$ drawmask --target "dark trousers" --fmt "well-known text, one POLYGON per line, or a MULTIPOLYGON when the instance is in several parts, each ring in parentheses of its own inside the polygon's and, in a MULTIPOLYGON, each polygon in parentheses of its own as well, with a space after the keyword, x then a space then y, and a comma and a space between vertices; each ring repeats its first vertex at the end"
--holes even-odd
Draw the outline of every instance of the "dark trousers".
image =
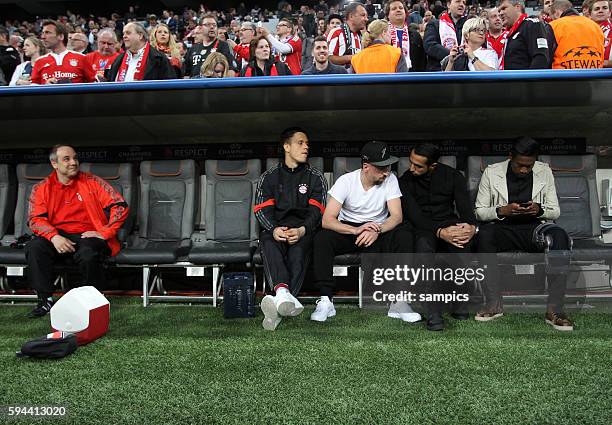
POLYGON ((78 267, 84 283, 102 289, 105 282, 105 272, 102 261, 110 254, 110 249, 104 240, 97 238, 81 238, 79 234, 61 234, 75 243, 75 252, 62 254, 58 253, 52 243, 45 238, 36 236, 26 244, 25 251, 28 267, 28 276, 30 285, 37 293, 40 298, 46 298, 52 295, 53 289, 54 265, 58 262, 71 259, 78 267))
POLYGON ((332 297, 335 289, 335 283, 333 277, 334 256, 356 252, 371 253, 409 253, 413 252, 413 236, 408 226, 400 225, 389 232, 380 234, 377 240, 370 247, 358 247, 355 243, 357 236, 341 234, 331 230, 325 229, 320 230, 316 235, 314 239, 313 257, 314 275, 315 281, 320 290, 320 295, 325 296, 332 297))
MULTIPOLYGON (((480 229, 477 240, 477 249, 479 253, 494 253, 512 251, 523 251, 533 253, 541 253, 542 249, 533 243, 533 232, 540 223, 512 225, 501 222, 494 222, 483 225, 480 229)), ((567 273, 547 273, 547 278, 549 290, 548 306, 551 310, 559 312, 563 307, 564 300, 567 284, 567 273)), ((488 265, 487 276, 493 276, 487 279, 483 289, 489 305, 500 301, 501 297, 499 283, 496 278, 499 274, 499 268, 497 262, 488 265)), ((570 250, 565 232, 559 228, 554 228, 546 231, 546 235, 552 239, 551 251, 560 250, 570 250)))
MULTIPOLYGON (((465 261, 461 258, 459 254, 468 254, 473 251, 474 241, 474 237, 466 244, 464 248, 459 248, 435 236, 434 232, 425 230, 417 230, 415 233, 415 252, 418 254, 431 254, 427 261, 428 265, 439 267, 449 266, 455 268, 466 267, 465 261), (434 253, 446 253, 450 254, 447 258, 438 256, 434 258, 434 253)), ((451 293, 454 291, 458 294, 467 294, 471 293, 471 283, 467 282, 460 285, 449 282, 443 282, 434 281, 426 283, 421 289, 427 294, 444 293, 451 293)), ((438 314, 442 313, 444 306, 444 302, 428 302, 426 306, 428 314, 438 314)), ((458 313, 463 313, 467 312, 468 306, 468 302, 455 302, 451 307, 453 312, 458 313)))
POLYGON ((313 234, 306 234, 295 244, 291 245, 285 242, 279 242, 274 239, 272 232, 262 231, 259 238, 265 275, 268 283, 272 290, 279 284, 283 283, 289 286, 289 289, 295 297, 299 293, 309 264, 312 248, 313 234))

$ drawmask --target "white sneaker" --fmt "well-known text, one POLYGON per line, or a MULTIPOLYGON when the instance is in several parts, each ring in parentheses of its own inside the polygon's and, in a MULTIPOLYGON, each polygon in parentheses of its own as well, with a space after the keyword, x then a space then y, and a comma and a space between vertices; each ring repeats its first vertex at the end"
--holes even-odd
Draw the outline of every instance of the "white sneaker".
POLYGON ((266 295, 263 299, 260 305, 264 316, 262 326, 264 329, 272 331, 275 330, 282 319, 278 314, 275 302, 274 297, 270 295, 266 295))
POLYGON ((333 317, 337 314, 333 304, 327 296, 322 296, 317 302, 317 306, 314 312, 311 314, 310 319, 314 321, 322 322, 326 321, 328 317, 333 317))
POLYGON ((392 303, 388 312, 388 317, 401 319, 403 321, 412 323, 417 322, 421 320, 421 315, 413 310, 409 304, 405 301, 397 301, 399 302, 392 303))
POLYGON ((288 290, 283 288, 285 290, 279 290, 274 298, 278 314, 282 316, 296 316, 302 313, 303 309, 303 306, 288 290))

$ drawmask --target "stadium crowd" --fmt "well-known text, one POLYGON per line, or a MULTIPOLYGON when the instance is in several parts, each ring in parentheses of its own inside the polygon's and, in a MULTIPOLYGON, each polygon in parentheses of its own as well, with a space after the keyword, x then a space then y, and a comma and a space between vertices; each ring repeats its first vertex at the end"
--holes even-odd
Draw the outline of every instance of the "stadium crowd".
POLYGON ((466 6, 466 0, 448 0, 445 6, 441 1, 413 0, 410 6, 402 0, 387 1, 380 10, 369 0, 338 6, 321 0, 316 6, 302 5, 298 9, 282 0, 274 12, 254 6, 249 12, 244 4, 224 11, 208 10, 204 5, 198 10, 186 8, 181 14, 166 9, 160 15, 144 14, 131 5, 124 15, 113 13, 110 17, 80 16, 69 12, 54 19, 39 19, 34 22, 7 21, 0 28, 0 85, 17 85, 150 80, 186 78, 275 76, 279 75, 445 71, 479 71, 537 69, 582 69, 610 67, 610 2, 606 0, 585 0, 579 13, 569 0, 544 0, 538 16, 527 16, 524 0, 498 0, 496 4, 466 6))

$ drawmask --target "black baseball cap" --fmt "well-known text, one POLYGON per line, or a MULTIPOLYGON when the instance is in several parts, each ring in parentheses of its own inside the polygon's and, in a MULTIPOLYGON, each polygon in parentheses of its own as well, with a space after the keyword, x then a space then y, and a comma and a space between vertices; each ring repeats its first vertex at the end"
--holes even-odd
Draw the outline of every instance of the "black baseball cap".
POLYGON ((377 141, 371 141, 364 146, 361 151, 361 158, 363 162, 369 163, 375 166, 379 167, 383 167, 391 165, 398 162, 398 158, 390 155, 390 151, 386 143, 377 141))

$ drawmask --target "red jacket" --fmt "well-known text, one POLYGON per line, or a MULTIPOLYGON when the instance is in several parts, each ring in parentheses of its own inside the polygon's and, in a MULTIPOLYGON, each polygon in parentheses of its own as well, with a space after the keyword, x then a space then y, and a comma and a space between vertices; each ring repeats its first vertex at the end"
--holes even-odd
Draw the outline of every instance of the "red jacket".
MULTIPOLYGON (((116 237, 118 231, 127 217, 129 209, 123 197, 119 194, 103 179, 90 173, 80 171, 74 183, 83 199, 89 217, 97 232, 101 234, 111 249, 111 255, 116 255, 120 249, 120 244, 116 237), (110 210, 109 218, 106 218, 105 209, 110 210)), ((59 182, 55 171, 42 181, 34 186, 30 195, 28 217, 28 224, 34 234, 50 240, 54 236, 60 234, 54 226, 54 211, 50 209, 55 205, 57 191, 53 190, 54 185, 59 182)))

